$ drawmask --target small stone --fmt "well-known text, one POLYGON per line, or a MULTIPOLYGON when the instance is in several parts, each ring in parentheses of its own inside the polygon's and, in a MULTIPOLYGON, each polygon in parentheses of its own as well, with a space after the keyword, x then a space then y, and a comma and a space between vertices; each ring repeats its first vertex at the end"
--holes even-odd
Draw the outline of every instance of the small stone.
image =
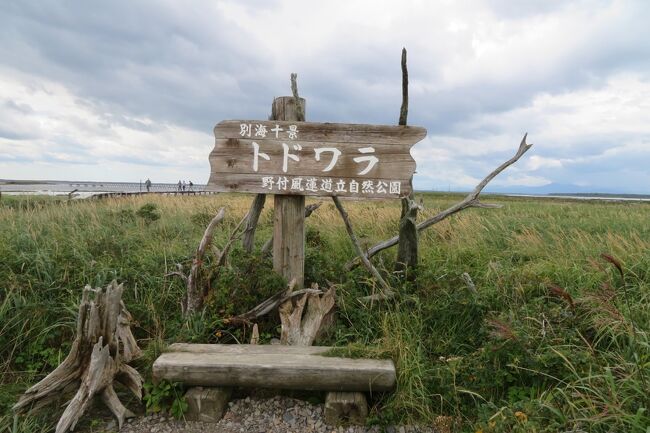
POLYGON ((231 392, 231 388, 211 388, 207 387, 203 388, 198 387, 191 388, 186 392, 185 397, 188 404, 188 409, 185 414, 185 418, 190 421, 212 422, 218 422, 223 416, 226 410, 226 406, 230 398, 231 392))
POLYGON ((114 420, 110 420, 106 425, 106 430, 112 431, 116 429, 117 425, 116 421, 114 420))

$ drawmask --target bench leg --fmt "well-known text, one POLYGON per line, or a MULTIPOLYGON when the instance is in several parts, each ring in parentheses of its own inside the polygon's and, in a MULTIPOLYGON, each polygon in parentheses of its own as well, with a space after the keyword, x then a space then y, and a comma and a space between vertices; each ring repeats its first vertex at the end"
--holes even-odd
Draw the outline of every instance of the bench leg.
POLYGON ((328 392, 326 397, 324 414, 327 425, 337 425, 343 422, 347 422, 358 425, 364 425, 368 414, 368 407, 366 398, 364 394, 359 392, 328 392))
POLYGON ((193 387, 186 392, 185 397, 188 404, 188 409, 184 416, 186 420, 192 421, 211 422, 218 422, 223 416, 227 408, 231 395, 231 388, 211 387, 193 387))

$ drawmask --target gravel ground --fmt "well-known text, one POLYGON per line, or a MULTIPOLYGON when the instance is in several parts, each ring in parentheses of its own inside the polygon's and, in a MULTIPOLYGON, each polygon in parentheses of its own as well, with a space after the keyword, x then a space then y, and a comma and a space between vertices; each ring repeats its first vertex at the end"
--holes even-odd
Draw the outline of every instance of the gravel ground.
MULTIPOLYGON (((394 433, 437 433, 435 429, 429 427, 399 426, 377 427, 353 426, 339 427, 327 426, 324 421, 323 410, 324 404, 313 405, 307 402, 287 397, 277 397, 261 399, 248 397, 244 399, 234 400, 229 403, 229 408, 221 421, 217 423, 211 423, 180 421, 168 418, 164 415, 154 415, 132 418, 124 425, 120 433, 266 433, 304 433, 308 432, 321 433, 364 433, 368 432, 377 433, 383 432, 394 433)), ((115 421, 111 421, 106 427, 107 431, 115 431, 115 421)))

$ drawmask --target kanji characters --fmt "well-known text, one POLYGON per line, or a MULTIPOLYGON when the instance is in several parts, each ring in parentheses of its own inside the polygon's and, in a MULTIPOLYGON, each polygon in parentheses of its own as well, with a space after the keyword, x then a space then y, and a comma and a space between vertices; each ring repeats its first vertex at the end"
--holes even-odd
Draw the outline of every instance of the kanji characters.
POLYGON ((401 181, 365 180, 359 182, 353 179, 350 180, 314 177, 310 177, 306 178, 302 177, 274 176, 261 176, 262 184, 262 188, 270 190, 298 192, 302 192, 306 191, 314 193, 322 192, 335 194, 338 193, 344 193, 361 194, 370 196, 400 195, 401 191, 401 181))
POLYGON ((293 140, 297 138, 298 128, 297 130, 297 125, 289 125, 289 129, 287 132, 288 138, 291 140, 293 140))
POLYGON ((332 179, 328 178, 326 179, 322 179, 321 182, 321 190, 327 192, 332 192, 332 179))
MULTIPOLYGON (((267 128, 265 125, 261 124, 257 124, 255 127, 255 137, 258 137, 265 138, 267 134, 267 128)), ((249 135, 250 137, 250 132, 249 135)))
POLYGON ((372 180, 367 180, 369 181, 363 181, 362 184, 361 189, 362 187, 362 193, 370 194, 375 192, 374 189, 374 184, 372 180))
POLYGON ((284 176, 280 177, 278 177, 277 182, 277 189, 280 190, 284 190, 286 191, 288 186, 289 180, 284 176))
POLYGON ((240 135, 243 137, 251 137, 252 124, 240 124, 240 135))
POLYGON ((299 177, 298 178, 294 178, 292 179, 291 190, 302 191, 304 190, 302 184, 303 178, 299 177))
POLYGON ((313 178, 308 178, 306 181, 305 189, 306 191, 317 192, 318 190, 317 184, 317 180, 316 179, 312 177, 313 178))
POLYGON ((279 138, 279 132, 283 131, 285 129, 278 127, 280 126, 276 124, 276 126, 270 130, 273 132, 275 132, 275 137, 276 139, 279 138))
POLYGON ((270 176, 271 177, 262 177, 262 188, 267 188, 270 190, 272 190, 275 182, 274 177, 270 176))

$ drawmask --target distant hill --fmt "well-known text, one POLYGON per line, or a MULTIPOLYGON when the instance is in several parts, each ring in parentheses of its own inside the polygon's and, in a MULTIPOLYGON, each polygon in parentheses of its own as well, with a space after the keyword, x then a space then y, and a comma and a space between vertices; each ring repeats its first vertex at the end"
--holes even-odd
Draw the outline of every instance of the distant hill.
POLYGON ((605 187, 599 188, 579 186, 577 185, 552 183, 547 185, 536 187, 515 186, 507 187, 492 186, 488 185, 484 191, 487 193, 510 193, 519 194, 542 195, 564 195, 587 196, 605 196, 628 197, 647 198, 650 193, 638 191, 619 191, 605 187))

